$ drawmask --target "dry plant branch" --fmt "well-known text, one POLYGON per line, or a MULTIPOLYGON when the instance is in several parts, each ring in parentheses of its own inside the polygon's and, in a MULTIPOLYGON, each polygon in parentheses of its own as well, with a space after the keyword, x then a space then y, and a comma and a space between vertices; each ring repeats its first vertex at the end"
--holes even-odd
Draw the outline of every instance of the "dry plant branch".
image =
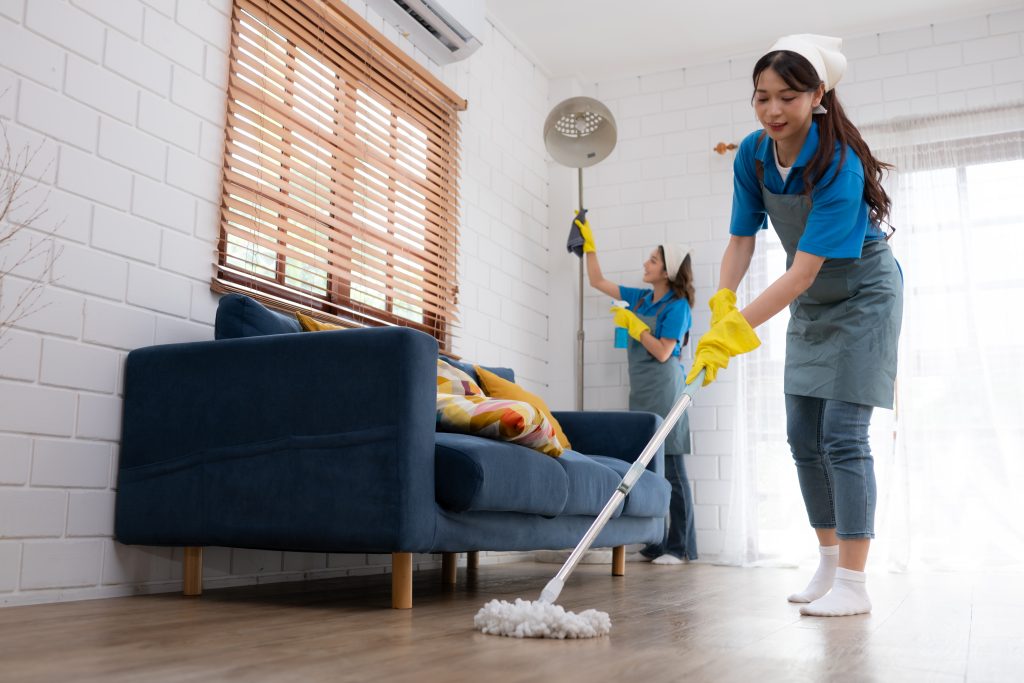
POLYGON ((10 329, 27 316, 45 308, 47 304, 38 305, 46 284, 50 281, 56 260, 61 250, 54 237, 63 221, 49 229, 41 231, 36 227, 45 214, 49 190, 42 199, 30 199, 29 194, 38 184, 26 174, 40 150, 26 146, 14 151, 12 147, 5 122, 0 121, 3 149, 0 161, 0 350, 10 341, 5 338, 10 329), (16 290, 11 286, 14 276, 26 280, 28 285, 16 290))

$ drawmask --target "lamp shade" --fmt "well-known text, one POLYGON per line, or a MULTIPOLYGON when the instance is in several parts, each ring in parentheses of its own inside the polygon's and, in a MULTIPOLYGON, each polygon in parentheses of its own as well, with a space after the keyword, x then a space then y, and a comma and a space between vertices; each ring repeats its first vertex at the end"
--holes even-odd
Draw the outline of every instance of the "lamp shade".
POLYGON ((612 152, 616 144, 617 128, 614 118, 607 107, 593 98, 580 96, 567 99, 552 108, 544 124, 544 140, 546 148, 556 162, 566 167, 585 168, 598 163, 612 152))

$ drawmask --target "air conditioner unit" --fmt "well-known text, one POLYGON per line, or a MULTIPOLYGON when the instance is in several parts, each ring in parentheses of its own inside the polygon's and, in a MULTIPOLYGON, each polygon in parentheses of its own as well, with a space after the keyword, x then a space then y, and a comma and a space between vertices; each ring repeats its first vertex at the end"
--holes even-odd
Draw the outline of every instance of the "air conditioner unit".
POLYGON ((379 14, 388 23, 394 26, 417 47, 438 64, 446 64, 466 58, 482 44, 477 36, 483 35, 485 27, 485 0, 367 0, 368 6, 379 14))

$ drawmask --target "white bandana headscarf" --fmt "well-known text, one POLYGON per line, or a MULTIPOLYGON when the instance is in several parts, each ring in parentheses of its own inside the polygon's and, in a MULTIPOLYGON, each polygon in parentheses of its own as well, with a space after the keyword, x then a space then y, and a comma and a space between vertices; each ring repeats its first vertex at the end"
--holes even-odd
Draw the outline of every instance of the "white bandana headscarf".
POLYGON ((691 250, 688 246, 679 244, 663 244, 662 246, 665 256, 665 267, 669 280, 673 282, 686 256, 690 254, 691 250))
POLYGON ((840 51, 842 44, 842 39, 834 37, 811 34, 795 34, 779 38, 768 52, 783 50, 794 52, 806 58, 814 68, 825 87, 826 92, 831 91, 841 79, 846 69, 847 61, 844 55, 840 51))

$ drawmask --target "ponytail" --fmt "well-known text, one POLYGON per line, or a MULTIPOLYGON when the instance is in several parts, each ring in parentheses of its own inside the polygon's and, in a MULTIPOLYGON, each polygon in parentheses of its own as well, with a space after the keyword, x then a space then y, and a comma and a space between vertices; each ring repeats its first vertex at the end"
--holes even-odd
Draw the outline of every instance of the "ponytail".
POLYGON ((837 173, 845 158, 847 146, 861 159, 864 172, 864 199, 869 207, 869 216, 872 223, 878 225, 886 223, 891 209, 891 200, 882 185, 881 180, 887 170, 892 169, 893 165, 879 160, 874 156, 858 130, 846 115, 834 90, 825 93, 821 103, 827 113, 814 115, 818 122, 819 146, 804 172, 805 187, 811 187, 823 179, 831 163, 832 153, 838 141, 841 150, 837 173))

